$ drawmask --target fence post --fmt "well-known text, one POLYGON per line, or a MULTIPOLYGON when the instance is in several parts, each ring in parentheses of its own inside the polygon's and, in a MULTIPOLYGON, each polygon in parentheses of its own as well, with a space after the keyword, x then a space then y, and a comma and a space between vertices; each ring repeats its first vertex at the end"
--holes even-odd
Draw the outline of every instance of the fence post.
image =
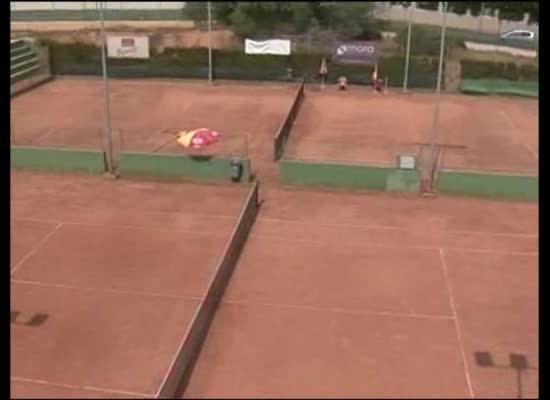
POLYGON ((209 82, 211 85, 213 81, 212 66, 212 50, 211 33, 212 29, 211 12, 211 2, 209 1, 207 2, 208 24, 208 63, 209 61, 208 78, 209 82))
POLYGON ((106 54, 106 38, 104 26, 103 11, 103 2, 98 2, 100 22, 101 38, 101 50, 102 72, 104 99, 104 122, 105 138, 107 143, 106 156, 108 172, 113 175, 115 174, 114 167, 113 154, 112 131, 110 113, 109 92, 109 88, 107 75, 106 54))

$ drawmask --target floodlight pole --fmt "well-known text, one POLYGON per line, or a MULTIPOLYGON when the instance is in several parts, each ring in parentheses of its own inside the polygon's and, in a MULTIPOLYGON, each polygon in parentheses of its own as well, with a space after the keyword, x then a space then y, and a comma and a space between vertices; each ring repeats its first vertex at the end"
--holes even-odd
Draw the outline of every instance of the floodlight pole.
POLYGON ((106 54, 105 46, 106 48, 106 38, 104 26, 103 9, 103 2, 98 2, 99 15, 100 19, 101 43, 102 78, 103 82, 104 102, 104 127, 107 145, 106 153, 107 167, 109 173, 114 175, 113 149, 112 136, 109 97, 110 99, 107 75, 106 54))
POLYGON ((438 71, 436 93, 434 114, 432 130, 431 151, 432 168, 432 172, 436 171, 435 170, 436 164, 435 156, 436 142, 438 137, 440 109, 440 97, 443 66, 445 43, 446 20, 447 2, 443 2, 443 11, 441 32, 440 49, 440 53, 438 71))
POLYGON ((208 59, 209 65, 208 74, 208 78, 210 85, 213 81, 212 70, 212 51, 211 32, 212 28, 211 13, 211 3, 209 0, 207 3, 208 25, 208 59))
POLYGON ((405 66, 403 86, 403 92, 407 92, 408 78, 409 72, 410 52, 412 24, 412 16, 413 8, 412 10, 413 5, 411 4, 408 11, 408 25, 407 38, 406 51, 405 66))
POLYGON ((484 12, 484 2, 481 2, 481 8, 479 16, 479 32, 482 32, 482 27, 484 12))

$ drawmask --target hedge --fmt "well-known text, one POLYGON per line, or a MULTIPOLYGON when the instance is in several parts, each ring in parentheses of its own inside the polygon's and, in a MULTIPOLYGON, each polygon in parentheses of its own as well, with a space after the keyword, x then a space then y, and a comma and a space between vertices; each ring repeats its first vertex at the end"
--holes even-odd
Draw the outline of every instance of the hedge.
POLYGON ((514 81, 538 81, 538 67, 528 64, 518 65, 514 63, 494 62, 483 61, 461 60, 461 75, 462 79, 486 79, 488 78, 503 79, 514 81))
MULTIPOLYGON (((316 79, 323 53, 295 53, 288 57, 269 55, 247 55, 241 50, 213 50, 213 73, 215 78, 220 79, 266 80, 281 81, 304 77, 308 83, 316 79)), ((147 60, 108 59, 108 76, 119 78, 144 78, 161 77, 206 79, 208 75, 208 52, 206 48, 165 48, 163 52, 151 51, 151 58, 147 60)), ((51 60, 53 73, 59 75, 101 75, 101 52, 96 46, 82 43, 67 44, 45 41, 50 47, 51 60)), ((429 57, 412 57, 410 63, 409 87, 430 88, 435 87, 437 72, 437 59, 429 57)), ((370 84, 373 66, 339 65, 331 64, 329 59, 329 80, 334 81, 339 75, 345 75, 355 84, 370 84)), ((396 86, 402 85, 404 69, 404 56, 382 57, 379 61, 379 70, 381 75, 388 78, 389 85, 396 86)))

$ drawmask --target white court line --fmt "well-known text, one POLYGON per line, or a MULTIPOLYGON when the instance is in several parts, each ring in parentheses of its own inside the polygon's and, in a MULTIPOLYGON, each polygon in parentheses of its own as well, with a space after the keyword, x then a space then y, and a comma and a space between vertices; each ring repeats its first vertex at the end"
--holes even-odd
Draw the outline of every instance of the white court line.
POLYGON ((10 275, 13 275, 23 264, 25 262, 33 255, 46 243, 48 239, 56 233, 63 225, 64 224, 60 223, 55 226, 55 228, 42 238, 10 271, 10 275))
POLYGON ((453 316, 412 313, 403 313, 387 311, 378 311, 368 310, 350 309, 334 307, 324 307, 301 305, 285 304, 262 302, 256 302, 240 300, 222 300, 222 302, 231 305, 254 306, 260 306, 274 308, 282 308, 306 311, 329 312, 342 314, 383 316, 392 317, 429 319, 448 320, 454 320, 453 316))
POLYGON ((451 284, 449 278, 447 265, 445 259, 444 253, 444 249, 440 249, 439 253, 446 285, 449 295, 450 303, 454 319, 456 331, 463 362, 465 372, 465 376, 469 392, 470 398, 474 399, 474 393, 468 366, 466 355, 462 338, 459 319, 457 314, 456 307, 451 284))
MULTIPOLYGON (((185 229, 175 228, 171 229, 167 228, 162 229, 160 225, 142 226, 138 225, 112 224, 98 224, 67 221, 58 223, 65 225, 88 227, 93 228, 114 228, 123 229, 146 230, 149 232, 163 232, 176 233, 191 234, 199 236, 206 236, 210 237, 215 236, 225 237, 226 235, 219 232, 219 229, 212 228, 212 232, 205 231, 204 229, 200 230, 185 229)), ((54 221, 23 217, 12 217, 12 219, 17 220, 44 223, 54 223, 54 221)))
MULTIPOLYGON (((305 221, 290 220, 266 217, 260 217, 259 221, 294 224, 301 225, 307 225, 328 227, 341 228, 355 228, 369 230, 384 230, 413 231, 415 230, 406 227, 398 226, 374 225, 346 224, 348 223, 313 223, 305 221)), ((459 233, 475 235, 487 235, 494 236, 515 237, 538 238, 538 233, 529 234, 517 233, 486 232, 480 231, 457 230, 439 229, 445 233, 459 233)))
MULTIPOLYGON (((233 215, 202 214, 176 211, 151 210, 147 210, 136 208, 132 208, 124 207, 124 212, 135 213, 139 213, 162 214, 173 215, 183 217, 189 217, 209 219, 236 219, 233 215)), ((72 205, 71 209, 76 211, 80 210, 84 210, 84 212, 89 212, 89 207, 72 205)), ((58 196, 52 195, 47 195, 51 198, 63 198, 62 194, 58 196)), ((22 199, 11 199, 9 203, 16 203, 22 199)), ((116 206, 112 206, 110 210, 116 210, 122 207, 116 206)), ((238 213, 238 209, 235 213, 238 213)))
POLYGON ((192 296, 174 295, 158 293, 136 291, 138 290, 124 289, 96 288, 92 287, 83 287, 71 285, 54 283, 50 283, 35 281, 14 279, 10 279, 12 283, 32 285, 41 287, 52 288, 57 288, 74 290, 85 291, 93 291, 117 294, 125 294, 142 296, 162 298, 180 300, 186 300, 199 301, 203 298, 199 296, 192 296))
MULTIPOLYGON (((374 243, 367 241, 362 241, 364 242, 350 243, 351 242, 338 243, 338 247, 356 247, 360 246, 364 248, 375 247, 396 250, 404 249, 409 250, 422 250, 437 251, 442 247, 434 246, 410 246, 399 244, 393 245, 389 245, 374 243)), ((515 256, 531 256, 538 257, 540 252, 527 252, 501 251, 486 249, 474 249, 462 248, 446 247, 447 250, 451 251, 471 253, 489 254, 515 256)), ((251 233, 248 238, 256 238, 260 239, 265 238, 274 241, 308 244, 322 246, 327 246, 327 242, 322 240, 302 239, 298 239, 274 235, 251 233)))
POLYGON ((76 390, 85 390, 99 392, 107 394, 118 394, 128 396, 150 398, 154 395, 150 393, 145 394, 145 393, 132 392, 120 390, 90 386, 85 385, 81 386, 69 384, 53 382, 42 380, 11 376, 10 380, 17 382, 38 384, 48 386, 57 387, 76 390))

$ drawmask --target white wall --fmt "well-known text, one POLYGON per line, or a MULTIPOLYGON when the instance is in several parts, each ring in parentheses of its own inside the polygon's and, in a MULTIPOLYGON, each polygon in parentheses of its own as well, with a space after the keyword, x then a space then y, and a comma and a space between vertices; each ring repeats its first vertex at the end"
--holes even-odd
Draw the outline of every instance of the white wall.
MULTIPOLYGON (((12 1, 10 4, 10 9, 16 11, 45 10, 72 10, 95 9, 97 2, 40 2, 12 1)), ((185 6, 185 2, 162 1, 152 2, 128 2, 122 1, 120 2, 105 2, 107 9, 147 10, 155 10, 159 9, 174 10, 180 10, 185 6)))
MULTIPOLYGON (((447 13, 447 26, 453 28, 478 31, 480 27, 480 18, 481 20, 481 31, 487 33, 500 33, 517 28, 527 28, 533 31, 538 35, 538 24, 528 24, 528 16, 526 15, 523 21, 502 21, 499 32, 499 22, 497 17, 491 16, 476 17, 469 14, 459 15, 452 13, 447 13)), ((385 2, 378 2, 376 14, 377 18, 386 20, 403 21, 407 20, 407 10, 401 6, 397 5, 391 5, 385 2)), ((431 25, 441 25, 442 17, 441 11, 433 11, 429 10, 415 9, 413 15, 413 20, 415 23, 431 25)))

